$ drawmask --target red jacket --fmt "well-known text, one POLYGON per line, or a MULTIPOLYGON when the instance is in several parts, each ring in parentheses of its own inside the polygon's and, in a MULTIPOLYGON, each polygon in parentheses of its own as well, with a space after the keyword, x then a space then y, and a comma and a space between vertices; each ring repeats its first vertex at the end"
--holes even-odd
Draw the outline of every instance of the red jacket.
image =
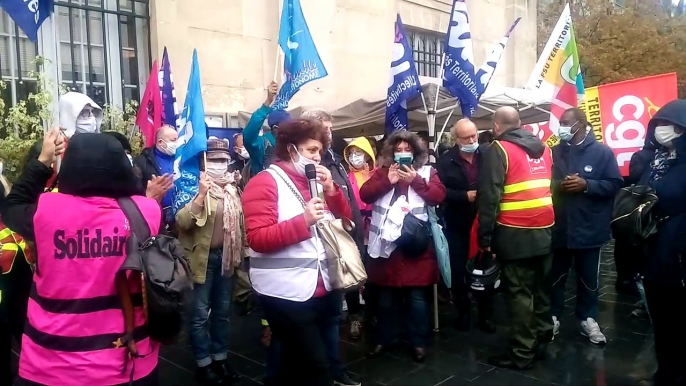
MULTIPOLYGON (((251 178, 242 195, 242 200, 248 244, 255 251, 261 253, 271 253, 306 240, 312 237, 310 229, 305 223, 304 214, 295 217, 282 223, 278 223, 278 210, 277 206, 278 190, 274 179, 269 173, 263 172, 251 178)), ((352 211, 342 191, 337 185, 335 195, 326 197, 326 205, 336 218, 352 218, 352 211)), ((307 179, 293 171, 290 163, 279 161, 275 163, 287 173, 298 189, 307 203, 311 199, 307 179)))
MULTIPOLYGON (((432 246, 421 256, 413 258, 405 257, 402 252, 398 250, 394 251, 389 258, 369 258, 368 263, 368 273, 369 281, 377 285, 392 287, 415 287, 432 285, 438 282, 438 266, 434 250, 432 246)), ((427 184, 418 174, 411 184, 414 191, 430 206, 438 205, 445 199, 446 191, 435 170, 432 169, 430 179, 427 184)), ((393 189, 388 178, 388 168, 378 169, 367 182, 360 188, 360 196, 363 201, 370 204, 375 202, 393 189)), ((391 205, 400 195, 407 195, 408 185, 401 181, 396 186, 396 193, 391 201, 391 205)))

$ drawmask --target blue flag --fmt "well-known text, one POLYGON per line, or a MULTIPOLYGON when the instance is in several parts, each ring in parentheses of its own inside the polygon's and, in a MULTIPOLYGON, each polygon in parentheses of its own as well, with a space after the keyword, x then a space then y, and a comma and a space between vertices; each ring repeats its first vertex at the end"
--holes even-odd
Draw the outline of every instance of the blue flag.
POLYGON ((521 18, 517 18, 505 35, 494 48, 490 55, 487 57, 486 62, 478 71, 476 75, 478 95, 478 100, 484 94, 493 75, 511 34, 517 25, 521 18))
POLYGON ((194 50, 189 82, 184 107, 180 120, 181 125, 179 131, 179 146, 176 151, 176 155, 174 163, 175 195, 173 205, 173 212, 176 213, 193 199, 198 192, 200 169, 200 155, 207 150, 207 128, 205 122, 205 115, 201 91, 200 72, 196 50, 194 50))
POLYGON ((443 86, 454 96, 459 99, 463 117, 471 117, 478 107, 478 94, 473 54, 473 49, 468 15, 465 0, 455 0, 453 6, 446 40, 445 59, 443 66, 443 86))
POLYGON ((163 52, 163 56, 159 73, 159 82, 162 104, 162 119, 164 124, 177 128, 178 131, 180 127, 179 114, 177 100, 167 48, 165 47, 163 52))
POLYGON ((322 78, 328 75, 319 55, 306 22, 299 0, 285 0, 282 14, 279 35, 279 45, 284 53, 284 69, 286 80, 282 86, 272 106, 274 110, 284 110, 288 108, 289 101, 300 89, 304 85, 314 80, 322 78))
POLYGON ((35 42, 37 39, 37 33, 40 26, 52 13, 54 9, 54 0, 0 0, 0 5, 11 18, 24 32, 30 40, 35 42))
POLYGON ((407 100, 413 98, 422 92, 421 86, 413 58, 412 51, 408 42, 399 13, 395 25, 395 37, 392 52, 392 58, 386 110, 386 127, 388 132, 391 133, 397 130, 408 130, 407 100))

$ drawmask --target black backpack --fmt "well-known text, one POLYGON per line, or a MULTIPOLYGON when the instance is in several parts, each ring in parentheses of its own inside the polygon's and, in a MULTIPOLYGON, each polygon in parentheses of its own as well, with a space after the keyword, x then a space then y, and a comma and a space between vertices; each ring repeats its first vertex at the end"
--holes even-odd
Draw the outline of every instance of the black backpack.
POLYGON ((659 222, 653 211, 654 206, 658 203, 658 198, 655 192, 651 187, 643 185, 631 185, 633 186, 622 188, 617 194, 614 200, 611 225, 614 238, 632 243, 634 246, 639 245, 644 241, 657 232, 657 226, 659 222))
MULTIPOLYGON (((175 238, 163 234, 152 236, 148 225, 136 203, 130 198, 122 198, 117 200, 130 224, 132 232, 127 244, 127 255, 120 271, 136 271, 141 273, 143 306, 145 311, 148 333, 151 339, 164 344, 173 343, 180 332, 182 327, 182 316, 192 303, 192 278, 189 265, 183 253, 183 249, 175 238)), ((127 313, 127 301, 123 300, 124 311, 127 327, 133 326, 133 320, 127 320, 133 317, 132 309, 127 313)))
POLYGON ((432 241, 431 229, 428 221, 421 220, 409 212, 404 219, 400 237, 394 242, 399 250, 401 250, 407 257, 414 258, 418 258, 426 252, 432 241))

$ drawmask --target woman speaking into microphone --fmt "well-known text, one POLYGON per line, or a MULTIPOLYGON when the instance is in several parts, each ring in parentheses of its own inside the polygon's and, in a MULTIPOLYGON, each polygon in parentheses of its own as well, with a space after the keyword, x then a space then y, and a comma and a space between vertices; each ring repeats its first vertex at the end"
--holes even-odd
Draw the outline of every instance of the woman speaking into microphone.
POLYGON ((250 180, 242 197, 248 242, 251 256, 250 278, 255 291, 259 294, 264 311, 275 338, 281 341, 283 349, 276 384, 281 385, 297 384, 330 386, 341 369, 331 343, 332 339, 338 340, 339 315, 342 294, 333 291, 330 284, 324 245, 315 235, 314 226, 319 219, 351 218, 351 209, 341 190, 333 181, 329 170, 319 164, 329 141, 326 128, 317 120, 295 120, 279 126, 275 150, 276 162, 250 180), (305 169, 309 165, 315 165, 317 182, 323 194, 318 197, 311 196, 305 169))

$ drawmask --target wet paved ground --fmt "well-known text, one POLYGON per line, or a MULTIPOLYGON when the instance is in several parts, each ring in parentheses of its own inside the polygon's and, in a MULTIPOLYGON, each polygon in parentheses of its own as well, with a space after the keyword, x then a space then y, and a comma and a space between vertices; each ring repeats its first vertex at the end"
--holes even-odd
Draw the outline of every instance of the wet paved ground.
MULTIPOLYGON (((348 370, 360 376, 365 386, 376 385, 444 385, 648 385, 655 366, 650 322, 630 316, 640 298, 617 294, 614 287, 615 277, 612 249, 608 247, 604 251, 601 265, 599 322, 608 339, 606 347, 594 346, 579 333, 579 325, 574 315, 575 293, 573 289, 575 279, 570 277, 566 314, 562 321, 561 332, 548 349, 548 358, 527 371, 514 371, 498 369, 484 363, 487 357, 502 350, 507 341, 507 320, 504 302, 500 294, 496 301, 496 320, 498 332, 489 336, 475 328, 469 332, 458 332, 450 325, 456 316, 450 304, 444 304, 439 307, 441 328, 434 336, 434 345, 430 355, 423 364, 414 364, 408 351, 401 349, 384 357, 372 360, 364 358, 369 346, 365 340, 354 342, 348 339, 344 326, 341 336, 341 357, 348 370)), ((231 351, 229 359, 233 368, 244 376, 240 385, 260 385, 263 377, 265 352, 259 341, 261 330, 258 312, 245 316, 234 316, 233 321, 231 351)), ((161 350, 160 371, 162 385, 194 385, 194 362, 186 334, 178 344, 161 350)))

